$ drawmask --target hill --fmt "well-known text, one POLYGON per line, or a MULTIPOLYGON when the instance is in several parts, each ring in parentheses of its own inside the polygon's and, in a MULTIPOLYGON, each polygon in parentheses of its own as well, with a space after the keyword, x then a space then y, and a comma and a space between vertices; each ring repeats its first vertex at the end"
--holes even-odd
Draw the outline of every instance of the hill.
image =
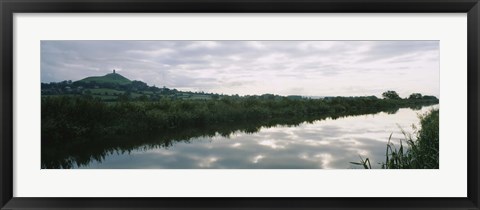
POLYGON ((87 83, 94 82, 99 84, 103 84, 107 83, 123 85, 132 83, 132 81, 121 75, 117 73, 110 73, 103 76, 96 76, 88 77, 78 81, 79 82, 83 82, 87 83))

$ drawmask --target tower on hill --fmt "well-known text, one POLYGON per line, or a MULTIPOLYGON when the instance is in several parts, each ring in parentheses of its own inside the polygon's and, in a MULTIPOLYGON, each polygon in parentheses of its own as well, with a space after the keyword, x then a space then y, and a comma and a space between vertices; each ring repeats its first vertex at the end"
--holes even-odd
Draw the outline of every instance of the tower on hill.
POLYGON ((115 69, 113 69, 113 74, 115 74, 115 69))

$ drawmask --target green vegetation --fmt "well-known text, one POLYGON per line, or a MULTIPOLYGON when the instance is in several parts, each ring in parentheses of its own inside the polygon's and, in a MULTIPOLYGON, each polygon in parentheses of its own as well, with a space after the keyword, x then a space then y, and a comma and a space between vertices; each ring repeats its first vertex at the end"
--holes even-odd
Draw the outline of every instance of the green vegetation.
POLYGON ((46 83, 41 84, 42 97, 46 97, 62 95, 69 96, 91 96, 106 102, 127 101, 134 101, 138 100, 143 101, 157 101, 162 98, 171 99, 194 100, 201 100, 218 99, 224 95, 210 93, 181 91, 164 87, 160 88, 153 86, 149 86, 145 83, 141 81, 132 81, 117 73, 112 73, 104 76, 96 77, 90 77, 77 81, 72 82, 71 80, 67 81, 46 83))
MULTIPOLYGON (((424 115, 420 116, 421 129, 417 132, 416 141, 413 137, 402 130, 405 139, 400 141, 400 145, 398 149, 391 141, 391 134, 389 138, 386 149, 386 160, 382 164, 382 168, 387 169, 439 169, 439 110, 431 110, 430 112, 424 115), (406 142, 407 146, 405 148, 402 142, 406 142)), ((360 162, 351 162, 352 164, 361 165, 367 169, 371 168, 370 162, 368 158, 364 159, 360 157, 360 162)))
POLYGON ((236 131, 241 131, 249 133, 258 131, 262 127, 281 125, 297 125, 303 122, 311 122, 328 118, 337 118, 352 115, 372 114, 382 111, 394 114, 400 107, 408 107, 415 108, 425 105, 436 104, 439 100, 401 100, 379 99, 375 97, 336 97, 325 99, 290 99, 285 97, 280 100, 274 99, 265 99, 257 96, 243 97, 227 97, 215 100, 181 100, 163 99, 156 101, 120 101, 113 103, 108 103, 88 95, 84 96, 42 97, 41 135, 42 139, 42 168, 68 168, 75 164, 86 164, 93 159, 100 160, 106 153, 118 150, 127 151, 146 144, 153 145, 172 145, 172 142, 202 136, 213 136, 218 133, 227 136, 236 131), (139 138, 139 134, 150 136, 160 135, 160 139, 139 138))
POLYGON ((382 96, 387 99, 395 99, 393 100, 401 99, 399 95, 394 91, 387 91, 383 93, 382 96))
POLYGON ((281 100, 270 99, 263 99, 252 96, 239 98, 224 98, 217 100, 174 100, 164 99, 154 102, 148 101, 144 102, 140 101, 134 102, 122 101, 108 105, 100 100, 87 96, 78 97, 42 97, 42 133, 46 135, 45 141, 60 140, 88 135, 103 135, 126 134, 178 128, 200 127, 210 125, 237 122, 264 121, 282 118, 311 118, 334 117, 374 113, 381 111, 393 112, 397 109, 403 107, 415 107, 428 104, 434 104, 439 101, 420 100, 422 101, 404 100, 393 101, 389 99, 377 99, 370 97, 338 97, 327 99, 311 99, 293 100, 285 97, 281 100))
POLYGON ((100 88, 96 89, 90 89, 84 90, 88 93, 89 90, 91 95, 120 95, 125 93, 125 91, 121 91, 112 89, 103 88, 100 88))
POLYGON ((370 169, 372 168, 371 165, 369 158, 363 159, 360 155, 360 162, 350 162, 350 163, 355 165, 359 165, 363 166, 364 169, 370 169))
POLYGON ((91 77, 77 81, 65 81, 57 83, 42 83, 41 122, 42 168, 70 168, 75 165, 86 165, 92 160, 101 160, 106 154, 116 151, 128 152, 135 148, 147 145, 153 147, 167 147, 178 141, 187 141, 193 137, 222 135, 227 136, 236 131, 250 133, 258 131, 262 127, 268 127, 280 125, 294 126, 304 122, 356 115, 371 114, 381 112, 395 113, 399 108, 409 107, 414 109, 438 103, 438 98, 431 96, 424 96, 401 99, 395 91, 383 93, 384 99, 380 99, 375 96, 353 97, 328 97, 317 99, 311 99, 296 95, 284 96, 269 94, 246 96, 216 94, 212 93, 180 91, 173 89, 150 86, 140 81, 131 81, 116 73, 112 73, 102 77, 91 77))
POLYGON ((112 73, 102 76, 87 77, 87 78, 80 80, 79 81, 79 82, 90 83, 92 82, 100 84, 106 84, 108 83, 113 84, 117 84, 122 85, 129 84, 133 81, 131 81, 128 79, 117 73, 112 73))

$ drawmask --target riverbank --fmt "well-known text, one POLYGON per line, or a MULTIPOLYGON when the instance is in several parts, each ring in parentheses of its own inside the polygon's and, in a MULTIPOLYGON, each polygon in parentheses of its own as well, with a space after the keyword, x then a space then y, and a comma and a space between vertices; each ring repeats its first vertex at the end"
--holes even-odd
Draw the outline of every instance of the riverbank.
MULTIPOLYGON (((404 138, 400 140, 399 144, 395 144, 391 141, 393 137, 390 135, 386 148, 385 157, 385 161, 381 163, 381 169, 439 169, 439 109, 434 109, 429 111, 429 112, 419 116, 421 128, 413 135, 402 130, 404 138)), ((361 165, 366 169, 371 169, 373 160, 369 158, 365 158, 360 157, 360 162, 351 162, 352 164, 361 165)))
POLYGON ((152 102, 129 102, 107 103, 92 98, 76 97, 42 98, 42 168, 69 168, 74 163, 87 163, 92 159, 101 159, 109 152, 118 150, 129 151, 142 145, 161 146, 171 145, 175 142, 201 136, 213 136, 218 133, 223 136, 227 136, 236 131, 251 133, 257 132, 261 127, 270 127, 278 125, 295 126, 303 122, 310 122, 330 118, 334 119, 354 115, 372 114, 382 112, 395 113, 400 107, 409 107, 417 109, 423 105, 436 104, 439 100, 401 100, 379 99, 368 97, 337 97, 332 99, 272 100, 248 98, 240 100, 217 100, 199 101, 167 100, 152 102), (73 156, 76 161, 70 161, 73 156))

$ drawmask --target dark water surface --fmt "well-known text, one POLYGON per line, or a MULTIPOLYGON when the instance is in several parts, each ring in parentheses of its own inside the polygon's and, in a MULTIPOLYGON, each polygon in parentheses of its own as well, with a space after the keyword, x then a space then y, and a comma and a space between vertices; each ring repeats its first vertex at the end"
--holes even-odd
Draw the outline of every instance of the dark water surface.
POLYGON ((133 168, 144 169, 166 168, 177 169, 204 169, 208 168, 227 169, 287 169, 302 168, 315 169, 319 168, 330 169, 338 169, 359 168, 349 163, 359 161, 359 155, 370 158, 373 168, 380 168, 379 162, 385 161, 385 150, 389 135, 393 132, 392 141, 397 144, 403 136, 400 127, 409 133, 413 133, 412 123, 419 128, 418 114, 422 114, 433 108, 438 108, 438 105, 424 107, 419 110, 403 108, 394 113, 388 113, 382 112, 374 114, 344 117, 335 119, 317 120, 312 123, 304 122, 297 126, 277 126, 268 128, 263 127, 257 132, 249 132, 237 131, 228 136, 217 134, 212 137, 197 137, 181 140, 180 139, 169 145, 149 146, 142 146, 129 151, 114 151, 97 160, 90 161, 87 165, 73 165, 74 168, 129 169, 133 168))

